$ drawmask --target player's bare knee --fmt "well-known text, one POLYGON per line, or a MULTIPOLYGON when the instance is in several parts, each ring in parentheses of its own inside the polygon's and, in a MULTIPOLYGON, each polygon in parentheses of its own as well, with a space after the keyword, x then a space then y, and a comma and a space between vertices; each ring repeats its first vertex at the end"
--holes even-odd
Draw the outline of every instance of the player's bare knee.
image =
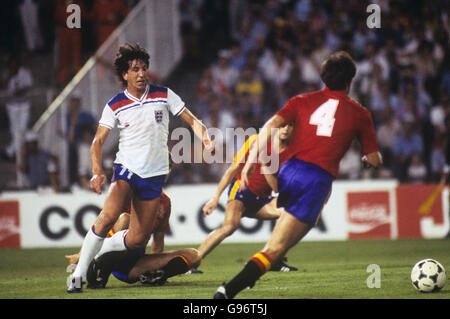
POLYGON ((128 236, 128 234, 127 233, 126 240, 126 245, 129 249, 133 249, 146 247, 147 244, 150 238, 148 235, 144 234, 136 234, 132 236, 128 236))

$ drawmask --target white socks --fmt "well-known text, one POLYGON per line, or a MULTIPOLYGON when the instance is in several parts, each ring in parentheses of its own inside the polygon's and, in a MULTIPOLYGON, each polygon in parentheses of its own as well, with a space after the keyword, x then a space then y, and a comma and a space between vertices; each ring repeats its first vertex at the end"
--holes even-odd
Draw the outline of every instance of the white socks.
POLYGON ((125 229, 116 233, 111 237, 104 240, 103 245, 100 250, 96 256, 97 257, 102 255, 108 252, 115 251, 125 251, 127 248, 125 244, 125 236, 128 230, 129 229, 125 229))
POLYGON ((80 258, 76 268, 73 274, 73 277, 81 277, 84 279, 86 279, 87 270, 91 261, 97 253, 101 248, 105 238, 98 235, 93 231, 93 225, 87 233, 84 240, 82 245, 80 258))

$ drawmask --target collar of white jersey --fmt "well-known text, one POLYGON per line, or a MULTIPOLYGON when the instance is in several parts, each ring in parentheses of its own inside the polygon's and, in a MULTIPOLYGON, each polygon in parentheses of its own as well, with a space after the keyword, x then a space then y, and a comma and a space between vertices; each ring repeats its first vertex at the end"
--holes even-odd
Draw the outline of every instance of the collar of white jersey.
POLYGON ((135 97, 131 94, 130 94, 126 88, 124 91, 124 93, 128 99, 138 102, 140 102, 144 101, 149 91, 149 86, 147 83, 145 92, 143 94, 140 99, 139 99, 135 97))

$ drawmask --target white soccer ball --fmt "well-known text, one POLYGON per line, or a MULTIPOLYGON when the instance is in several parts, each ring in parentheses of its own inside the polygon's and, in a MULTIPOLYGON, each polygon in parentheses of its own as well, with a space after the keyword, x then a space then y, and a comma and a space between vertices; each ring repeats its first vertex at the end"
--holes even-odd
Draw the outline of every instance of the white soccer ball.
POLYGON ((444 268, 438 261, 431 259, 425 259, 416 263, 413 268, 411 272, 411 280, 414 287, 421 292, 434 292, 438 291, 443 288, 446 282, 447 278, 446 273, 444 268))

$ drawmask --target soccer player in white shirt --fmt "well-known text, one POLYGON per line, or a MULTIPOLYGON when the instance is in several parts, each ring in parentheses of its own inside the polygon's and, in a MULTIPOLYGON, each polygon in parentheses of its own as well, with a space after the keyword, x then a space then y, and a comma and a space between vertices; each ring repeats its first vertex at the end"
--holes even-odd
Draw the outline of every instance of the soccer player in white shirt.
POLYGON ((150 236, 150 231, 154 222, 165 178, 169 171, 169 155, 167 143, 169 130, 169 112, 180 117, 193 129, 195 135, 202 140, 206 150, 213 151, 215 143, 209 139, 206 126, 187 109, 180 97, 168 88, 147 83, 146 74, 149 64, 149 54, 138 45, 125 44, 120 48, 115 61, 116 72, 126 89, 115 96, 105 105, 91 149, 92 175, 90 182, 91 189, 101 195, 101 187, 106 181, 101 164, 102 147, 111 129, 117 125, 120 131, 119 147, 114 164, 114 175, 102 211, 84 239, 78 264, 69 282, 67 292, 82 292, 82 281, 86 278, 88 266, 95 256, 111 251, 122 251, 138 249, 146 246, 150 236), (114 236, 103 246, 104 239, 112 226, 125 209, 131 198, 135 213, 131 215, 129 229, 125 236, 114 236))

